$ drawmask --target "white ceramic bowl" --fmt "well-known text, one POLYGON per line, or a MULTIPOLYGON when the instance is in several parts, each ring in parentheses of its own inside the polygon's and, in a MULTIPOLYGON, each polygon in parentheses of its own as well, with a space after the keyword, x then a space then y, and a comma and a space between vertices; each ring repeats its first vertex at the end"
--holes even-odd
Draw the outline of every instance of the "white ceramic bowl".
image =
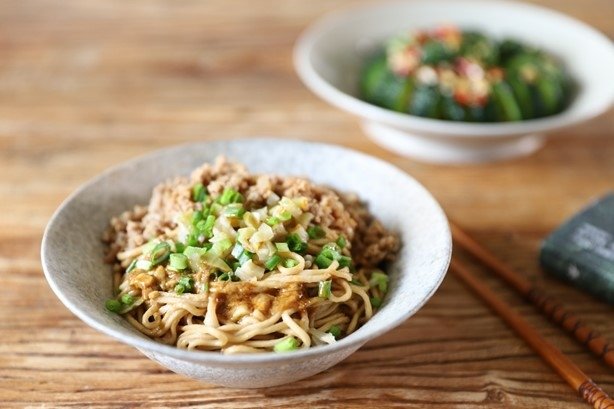
POLYGON ((451 237, 446 218, 436 201, 420 184, 400 170, 380 160, 346 149, 323 144, 267 139, 253 139, 190 144, 162 150, 115 167, 89 182, 72 194, 58 209, 47 226, 43 240, 41 254, 44 271, 51 288, 65 305, 88 325, 138 349, 147 356, 175 372, 214 384, 236 387, 262 387, 283 384, 310 376, 329 368, 355 351, 366 342, 391 330, 416 312, 433 294, 445 275, 451 254, 451 237), (219 153, 245 164, 252 172, 307 176, 316 182, 332 186, 340 190, 355 192, 368 203, 371 211, 386 225, 400 234, 403 244, 399 257, 389 270, 391 276, 390 291, 381 310, 356 332, 334 344, 285 354, 267 353, 255 355, 223 355, 217 352, 187 351, 155 342, 137 331, 121 317, 105 310, 104 303, 112 294, 112 274, 109 266, 103 263, 103 247, 101 236, 111 217, 137 204, 147 204, 153 187, 161 181, 174 176, 186 174, 204 162, 211 162, 219 153))
POLYGON ((296 71, 307 87, 329 103, 360 117, 364 131, 377 143, 395 152, 420 160, 442 163, 460 163, 492 161, 530 154, 542 146, 546 133, 590 119, 609 109, 614 101, 614 48, 610 40, 584 23, 549 9, 519 2, 488 0, 409 0, 389 3, 379 3, 334 13, 315 23, 303 34, 296 44, 294 58, 296 71), (579 90, 570 107, 560 114, 544 118, 512 123, 477 124, 428 119, 392 111, 363 102, 357 96, 358 75, 365 57, 389 37, 404 30, 434 27, 443 23, 451 23, 461 27, 477 29, 498 38, 511 37, 543 49, 561 58, 577 83, 579 90))

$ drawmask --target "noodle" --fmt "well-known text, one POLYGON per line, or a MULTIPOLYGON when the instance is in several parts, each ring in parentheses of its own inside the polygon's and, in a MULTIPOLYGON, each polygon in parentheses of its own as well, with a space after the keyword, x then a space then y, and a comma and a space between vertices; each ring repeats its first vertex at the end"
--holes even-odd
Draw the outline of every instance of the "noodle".
POLYGON ((146 212, 141 206, 114 219, 105 237, 109 245, 109 258, 114 260, 114 284, 118 295, 106 303, 108 309, 122 315, 140 332, 163 343, 191 350, 220 351, 227 354, 275 351, 280 352, 333 343, 354 331, 373 316, 387 292, 388 277, 380 268, 393 259, 399 247, 398 239, 371 216, 357 199, 311 183, 304 179, 250 174, 241 166, 219 159, 214 166, 204 165, 187 178, 181 178, 157 186, 146 212))

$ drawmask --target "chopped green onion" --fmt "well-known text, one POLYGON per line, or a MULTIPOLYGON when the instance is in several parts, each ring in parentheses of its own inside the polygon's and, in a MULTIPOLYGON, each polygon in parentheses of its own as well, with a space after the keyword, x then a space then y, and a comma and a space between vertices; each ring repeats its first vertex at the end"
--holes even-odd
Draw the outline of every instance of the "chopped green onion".
POLYGON ((143 254, 151 252, 154 247, 158 244, 158 241, 156 240, 152 240, 150 241, 144 245, 143 245, 141 249, 143 254))
POLYGON ((280 220, 284 222, 289 220, 292 218, 292 214, 288 211, 284 211, 280 213, 278 217, 280 220))
POLYGON ((220 281, 229 281, 231 278, 229 273, 225 272, 217 277, 217 280, 220 281))
POLYGON ((230 264, 232 270, 235 271, 239 268, 240 268, 241 264, 239 261, 235 261, 231 263, 231 266, 230 264))
POLYGON ((136 264, 136 268, 138 269, 147 271, 151 269, 152 265, 151 261, 147 260, 137 260, 136 264))
POLYGON ((184 244, 180 242, 175 242, 175 247, 176 253, 183 253, 186 247, 185 244, 184 244))
POLYGON ((122 305, 121 302, 115 299, 110 299, 106 301, 105 305, 106 309, 112 312, 117 313, 122 309, 122 305))
POLYGON ((133 296, 127 293, 121 296, 121 303, 125 305, 130 305, 134 303, 134 301, 135 301, 133 296))
POLYGON ((188 259, 186 255, 179 253, 173 253, 171 254, 170 255, 170 268, 176 270, 182 270, 188 267, 188 259))
POLYGON ((274 270, 281 261, 281 257, 277 254, 275 254, 265 262, 265 268, 268 270, 274 270))
POLYGON ((193 186, 192 191, 192 198, 194 202, 202 202, 206 199, 207 195, 206 189, 202 183, 198 183, 193 186))
POLYGON ((320 298, 324 298, 326 299, 330 297, 331 293, 331 288, 332 282, 331 280, 327 280, 325 281, 320 281, 319 284, 319 288, 318 295, 320 298))
POLYGON ((336 339, 338 339, 340 337, 341 333, 341 329, 338 325, 334 325, 330 327, 330 328, 327 332, 331 334, 336 339))
POLYGON ((192 291, 194 287, 194 282, 193 278, 186 276, 184 276, 179 279, 178 284, 184 287, 184 291, 192 291))
POLYGON ((320 269, 328 268, 331 264, 333 260, 325 256, 325 255, 321 253, 316 257, 315 262, 315 263, 320 269))
POLYGON ((226 239, 221 240, 214 243, 210 251, 214 254, 220 257, 224 257, 231 248, 232 246, 232 242, 230 239, 226 238, 226 239))
POLYGON ((241 218, 245 213, 245 209, 241 203, 232 203, 228 205, 227 205, 225 209, 224 210, 224 215, 231 217, 241 218))
POLYGON ((339 266, 343 268, 344 267, 351 267, 352 263, 352 261, 351 257, 347 256, 340 256, 338 260, 339 262, 339 266))
POLYGON ((237 242, 233 248, 231 254, 234 258, 238 260, 244 250, 243 246, 238 242, 237 242))
POLYGON ((339 260, 341 256, 341 252, 339 247, 334 243, 329 243, 324 245, 321 252, 319 253, 330 259, 335 260, 339 260))
POLYGON ((213 228, 216 220, 216 216, 210 215, 209 216, 208 215, 201 231, 206 238, 211 238, 213 235, 213 228))
POLYGON ((218 202, 222 205, 227 205, 231 203, 235 203, 242 202, 243 200, 243 196, 238 192, 232 188, 226 188, 218 199, 218 202))
POLYGON ((290 250, 297 253, 302 254, 307 250, 307 243, 302 241, 298 235, 298 234, 294 233, 289 235, 288 236, 286 241, 290 250))
POLYGON ((378 297, 370 297, 370 300, 371 304, 374 308, 378 308, 381 306, 382 302, 382 300, 378 297))
POLYGON ((310 226, 307 230, 308 235, 310 239, 319 239, 325 237, 325 232, 320 226, 314 225, 316 226, 310 226))
POLYGON ((196 211, 192 213, 191 220, 192 225, 195 226, 204 218, 203 212, 199 211, 196 211))
POLYGON ((381 292, 386 293, 388 288, 388 284, 389 278, 385 273, 378 271, 374 271, 371 276, 369 283, 371 287, 377 286, 381 292))
POLYGON ((186 290, 185 286, 182 285, 182 284, 178 284, 174 287, 174 291, 178 294, 183 294, 186 290))
POLYGON ((169 257, 170 253, 170 247, 169 243, 165 242, 161 242, 154 247, 150 254, 151 261, 151 265, 154 266, 162 263, 169 257))
POLYGON ((129 265, 126 270, 126 273, 129 273, 136 268, 137 264, 137 259, 134 259, 129 265))
POLYGON ((350 285, 351 284, 358 286, 363 286, 363 283, 355 279, 353 279, 350 281, 350 285))
POLYGON ((277 352, 287 352, 292 351, 297 349, 299 345, 299 343, 297 339, 293 337, 287 337, 278 342, 274 345, 274 351, 277 352))
POLYGON ((276 248, 278 252, 290 252, 290 250, 287 243, 275 243, 276 248))
POLYGON ((282 263, 285 268, 290 268, 294 267, 299 264, 298 263, 296 260, 292 259, 284 259, 282 263))
POLYGON ((340 235, 336 241, 336 244, 342 249, 346 247, 347 243, 346 239, 345 239, 344 235, 340 235))
POLYGON ((242 265, 251 260, 254 254, 246 250, 244 250, 238 259, 238 262, 242 265))
POLYGON ((200 244, 199 240, 198 239, 198 233, 195 233, 193 232, 189 234, 186 240, 187 247, 188 246, 196 246, 200 244))
POLYGON ((272 216, 265 220, 265 223, 271 226, 274 226, 280 223, 280 219, 276 217, 272 216))

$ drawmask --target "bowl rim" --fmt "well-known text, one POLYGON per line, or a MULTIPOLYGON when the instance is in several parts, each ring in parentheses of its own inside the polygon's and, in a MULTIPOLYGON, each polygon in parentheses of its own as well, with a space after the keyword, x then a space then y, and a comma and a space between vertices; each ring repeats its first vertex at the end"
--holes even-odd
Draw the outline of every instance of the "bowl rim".
POLYGON ((436 291, 445 277, 450 262, 452 251, 452 242, 450 229, 445 213, 435 198, 421 183, 399 168, 383 160, 349 148, 327 143, 283 139, 264 137, 251 137, 234 139, 216 139, 172 145, 143 154, 117 164, 107 169, 83 183, 62 202, 52 215, 44 231, 41 247, 41 262, 47 282, 60 301, 74 314, 89 326, 124 343, 143 351, 152 352, 182 360, 227 366, 253 364, 268 364, 297 361, 316 356, 359 347, 370 340, 392 330, 420 310, 436 291), (68 205, 84 191, 115 172, 137 165, 142 161, 147 161, 176 150, 180 151, 191 147, 219 143, 259 143, 272 141, 297 145, 307 145, 336 150, 340 154, 350 154, 366 158, 397 173, 415 186, 432 204, 431 209, 442 222, 442 248, 447 254, 434 262, 432 270, 437 275, 425 296, 413 309, 400 312, 396 319, 384 323, 378 331, 351 334, 333 344, 304 349, 288 354, 269 352, 257 354, 248 354, 226 355, 216 351, 187 350, 163 344, 136 334, 125 334, 114 328, 108 326, 89 315, 65 295, 55 277, 57 273, 51 269, 47 261, 53 256, 48 242, 49 232, 55 229, 55 224, 68 205))
MULTIPOLYGON (((318 41, 321 34, 334 27, 353 13, 411 4, 425 3, 431 5, 438 3, 449 4, 450 0, 389 0, 384 2, 371 3, 348 7, 327 13, 308 26, 300 35, 294 46, 293 55, 294 68, 304 85, 319 97, 334 106, 362 118, 412 131, 438 136, 452 137, 490 138, 510 137, 556 130, 594 118, 610 109, 614 101, 614 82, 610 86, 611 90, 609 100, 591 110, 576 113, 568 108, 557 114, 545 117, 514 122, 479 123, 426 118, 394 111, 371 104, 340 90, 322 77, 312 65, 310 55, 314 45, 318 41)), ((537 12, 560 20, 566 24, 593 36, 595 42, 599 42, 604 49, 609 49, 614 62, 614 46, 607 36, 582 21, 558 11, 546 7, 514 0, 455 0, 453 4, 467 3, 520 8, 530 12, 537 12)), ((581 78, 577 78, 578 82, 583 82, 581 78)))

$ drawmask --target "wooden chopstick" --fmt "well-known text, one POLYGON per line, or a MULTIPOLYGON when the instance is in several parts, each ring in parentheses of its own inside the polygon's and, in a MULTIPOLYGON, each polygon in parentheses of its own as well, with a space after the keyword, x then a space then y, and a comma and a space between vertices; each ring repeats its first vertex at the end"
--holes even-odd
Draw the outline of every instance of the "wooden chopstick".
POLYGON ((614 368, 614 346, 602 335, 582 322, 579 317, 567 309, 559 302, 546 294, 521 275, 505 264, 493 254, 479 244, 455 224, 451 223, 451 229, 454 240, 457 244, 495 272, 501 278, 515 289, 535 306, 552 321, 564 329, 574 337, 608 365, 614 368))
POLYGON ((507 304, 500 299, 494 292, 481 282, 459 261, 452 259, 451 264, 451 271, 460 279, 493 310, 540 355, 543 360, 547 363, 584 399, 596 409, 614 409, 614 401, 601 389, 579 368, 565 355, 557 348, 544 338, 527 322, 507 304))

